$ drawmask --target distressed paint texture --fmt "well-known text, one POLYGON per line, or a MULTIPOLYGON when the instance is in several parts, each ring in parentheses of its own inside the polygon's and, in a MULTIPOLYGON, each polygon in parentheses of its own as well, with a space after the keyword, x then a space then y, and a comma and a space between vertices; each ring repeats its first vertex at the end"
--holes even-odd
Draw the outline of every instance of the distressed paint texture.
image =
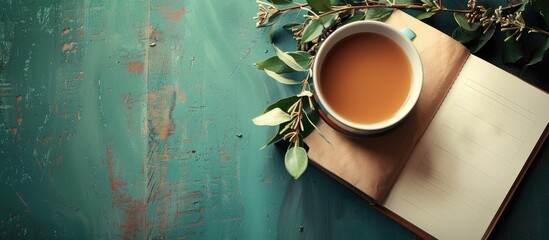
MULTIPOLYGON (((250 120, 268 104, 293 92, 270 79, 251 65, 272 55, 267 31, 255 29, 252 18, 256 12, 256 3, 245 1, 149 0, 47 1, 0 0, 0 138, 0 239, 179 239, 413 239, 414 235, 376 211, 362 199, 312 166, 300 180, 295 181, 284 171, 283 149, 273 146, 262 151, 258 150, 274 132, 270 129, 253 126, 250 120)), ((549 181, 549 153, 546 145, 496 230, 495 238, 542 238, 548 234, 549 190, 545 182, 549 181)), ((284 50, 295 46, 290 41, 279 43, 284 50)), ((534 73, 535 80, 546 75, 534 73)))

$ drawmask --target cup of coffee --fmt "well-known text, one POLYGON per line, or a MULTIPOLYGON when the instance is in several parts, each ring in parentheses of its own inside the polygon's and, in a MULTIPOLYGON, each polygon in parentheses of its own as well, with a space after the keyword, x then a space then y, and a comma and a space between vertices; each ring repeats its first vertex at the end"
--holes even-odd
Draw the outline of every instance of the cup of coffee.
POLYGON ((347 135, 360 137, 380 133, 392 128, 408 115, 418 100, 423 82, 423 70, 419 54, 411 41, 415 35, 410 29, 398 30, 387 24, 381 22, 365 20, 348 24, 338 29, 329 36, 320 48, 316 56, 313 67, 313 88, 315 98, 320 107, 321 116, 331 126, 338 131, 347 135))

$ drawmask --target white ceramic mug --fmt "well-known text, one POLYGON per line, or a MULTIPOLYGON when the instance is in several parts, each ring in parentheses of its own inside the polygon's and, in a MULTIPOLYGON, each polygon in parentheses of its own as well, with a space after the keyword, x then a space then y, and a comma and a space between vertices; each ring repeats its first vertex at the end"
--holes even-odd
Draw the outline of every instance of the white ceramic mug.
POLYGON ((419 97, 423 82, 423 69, 418 51, 411 42, 416 35, 409 29, 398 30, 387 24, 382 22, 365 20, 351 23, 340 28, 335 31, 328 37, 320 48, 315 58, 313 69, 313 88, 315 98, 320 107, 320 113, 324 120, 333 128, 346 135, 358 137, 362 137, 380 133, 392 128, 409 114, 415 105, 419 97), (412 71, 411 78, 411 87, 406 100, 398 110, 392 117, 380 122, 373 124, 359 124, 348 120, 340 116, 331 108, 330 103, 326 101, 319 88, 319 84, 321 76, 321 67, 326 56, 333 46, 346 37, 358 33, 363 33, 370 32, 380 34, 392 40, 400 46, 405 53, 411 66, 412 71))

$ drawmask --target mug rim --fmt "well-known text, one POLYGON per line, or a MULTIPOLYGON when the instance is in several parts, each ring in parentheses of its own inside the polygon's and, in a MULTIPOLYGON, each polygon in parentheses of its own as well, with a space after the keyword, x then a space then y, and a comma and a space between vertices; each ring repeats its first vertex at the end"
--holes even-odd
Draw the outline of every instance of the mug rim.
POLYGON ((418 101, 423 83, 423 68, 418 50, 416 49, 411 40, 404 36, 401 32, 390 25, 382 22, 369 20, 364 20, 345 25, 332 33, 323 43, 316 55, 313 66, 313 87, 317 102, 326 113, 328 117, 345 130, 355 134, 363 134, 376 133, 390 128, 398 123, 409 114, 418 101), (337 114, 326 101, 320 90, 319 83, 320 70, 322 62, 333 46, 346 37, 355 34, 364 32, 372 32, 380 34, 394 41, 404 52, 410 64, 412 72, 411 81, 412 81, 408 96, 401 106, 392 117, 386 119, 380 122, 369 124, 364 124, 352 122, 337 114), (389 32, 378 32, 379 29, 389 32), (362 28, 354 31, 353 28, 362 28), (339 39, 335 38, 340 35, 339 39))

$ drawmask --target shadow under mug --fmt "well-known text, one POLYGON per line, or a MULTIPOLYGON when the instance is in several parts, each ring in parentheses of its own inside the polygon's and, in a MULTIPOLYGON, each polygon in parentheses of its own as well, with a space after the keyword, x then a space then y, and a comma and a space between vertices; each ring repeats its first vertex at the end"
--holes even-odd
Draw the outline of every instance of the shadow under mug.
POLYGON ((348 24, 336 30, 328 37, 320 48, 315 58, 313 69, 313 86, 314 96, 316 101, 320 107, 319 112, 326 123, 336 130, 346 135, 354 137, 366 137, 381 134, 392 128, 404 119, 411 111, 415 105, 419 97, 423 82, 423 68, 419 54, 412 42, 416 35, 408 28, 398 30, 385 23, 376 21, 365 20, 348 24), (404 52, 411 66, 411 86, 407 98, 401 106, 392 117, 373 124, 361 124, 350 121, 337 114, 323 96, 319 86, 321 75, 321 67, 326 56, 337 43, 348 36, 359 33, 365 33, 368 32, 380 34, 394 41, 404 52))

